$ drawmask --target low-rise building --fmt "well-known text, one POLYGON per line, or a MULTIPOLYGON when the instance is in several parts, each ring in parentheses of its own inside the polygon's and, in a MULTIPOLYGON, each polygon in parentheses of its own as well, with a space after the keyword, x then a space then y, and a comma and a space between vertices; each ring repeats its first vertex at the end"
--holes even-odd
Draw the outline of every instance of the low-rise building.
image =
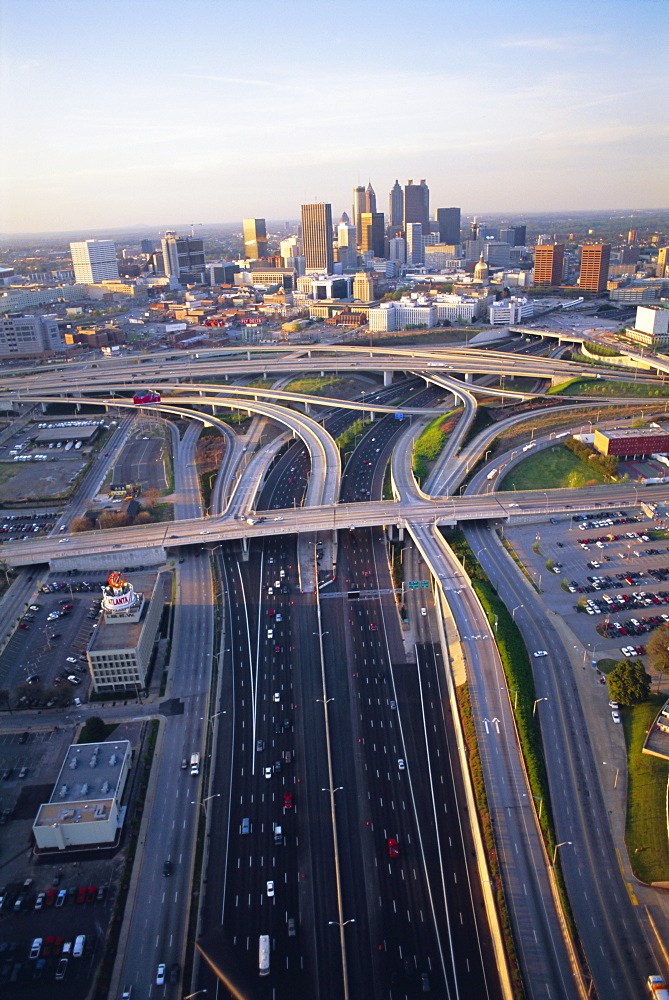
POLYGON ((18 358, 24 356, 32 356, 62 350, 64 346, 63 338, 56 320, 51 318, 29 315, 19 315, 17 316, 3 316, 0 320, 0 358, 18 358))
POLYGON ((636 312, 635 327, 626 329, 626 335, 634 341, 648 347, 653 348, 663 347, 669 344, 669 301, 662 301, 655 305, 639 305, 636 312))
POLYGON ((126 739, 70 746, 49 800, 40 807, 32 827, 38 851, 63 851, 69 849, 83 849, 114 844, 122 826, 124 816, 121 801, 132 759, 130 743, 126 739))
POLYGON ((489 321, 491 325, 503 326, 516 324, 523 319, 528 318, 534 315, 534 303, 524 298, 511 297, 499 300, 490 304, 488 308, 489 321))

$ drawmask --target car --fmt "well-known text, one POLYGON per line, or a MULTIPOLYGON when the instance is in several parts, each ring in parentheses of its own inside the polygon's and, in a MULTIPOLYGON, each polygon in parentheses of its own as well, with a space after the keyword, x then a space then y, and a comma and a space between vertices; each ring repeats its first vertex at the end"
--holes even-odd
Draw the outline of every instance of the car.
POLYGON ((41 609, 41 605, 34 604, 29 606, 29 610, 32 611, 37 611, 41 609))
POLYGON ((28 772, 27 773, 27 769, 24 765, 20 770, 18 776, 19 779, 24 779, 26 776, 28 772))
POLYGON ((74 657, 69 656, 67 657, 66 658, 66 662, 76 664, 78 660, 74 657))
POLYGON ((284 808, 287 809, 292 807, 292 793, 284 793, 284 808))
POLYGON ((5 768, 2 775, 3 780, 8 780, 10 779, 13 772, 13 768, 9 767, 10 768, 5 768))
POLYGON ((268 880, 266 885, 267 887, 266 891, 269 898, 274 897, 274 880, 268 880))
POLYGON ((397 706, 396 701, 390 699, 389 706, 391 710, 396 710, 397 706))
POLYGON ((54 904, 56 899, 57 895, 56 889, 52 888, 46 892, 45 903, 46 906, 50 906, 54 904))
POLYGON ((282 648, 281 645, 277 644, 275 644, 274 648, 274 652, 276 653, 280 653, 282 652, 282 648))
POLYGON ((61 937, 56 937, 54 943, 52 951, 52 955, 59 955, 63 946, 64 941, 64 937, 60 936, 61 937))
POLYGON ((176 984, 179 980, 180 971, 180 967, 179 963, 175 962, 170 966, 169 981, 172 984, 176 984))
POLYGON ((67 889, 61 889, 58 893, 55 905, 58 907, 62 907, 66 901, 67 893, 67 889))
POLYGON ((211 533, 207 530, 203 530, 198 533, 201 535, 207 535, 211 533))
POLYGON ((43 908, 45 896, 45 892, 40 892, 37 897, 35 901, 34 909, 37 911, 41 910, 43 908))
POLYGON ((609 704, 610 709, 617 711, 619 710, 619 703, 613 700, 610 700, 608 704, 609 704))
POLYGON ((612 710, 611 713, 612 719, 614 723, 619 724, 621 723, 621 720, 619 712, 615 710, 612 710))
POLYGON ((520 505, 517 503, 513 502, 508 505, 510 507, 517 507, 520 505))
POLYGON ((96 900, 99 902, 104 902, 106 896, 107 886, 100 886, 97 891, 96 900))
POLYGON ((405 763, 404 759, 400 758, 399 758, 397 762, 399 771, 400 770, 404 770, 405 768, 405 763))
POLYGON ((29 630, 29 625, 24 622, 20 622, 18 627, 22 630, 29 630))
POLYGON ((256 740, 256 752, 259 753, 265 749, 265 741, 263 740, 256 740))
POLYGON ((55 976, 55 980, 59 981, 63 980, 66 974, 68 965, 68 958, 64 957, 59 960, 55 976))
POLYGON ((388 855, 391 859, 399 856, 399 847, 397 839, 393 837, 387 839, 387 845, 388 855))
POLYGON ((82 886, 78 888, 76 900, 77 904, 85 903, 86 899, 87 891, 87 886, 82 886))
POLYGON ((168 877, 172 875, 172 863, 170 859, 164 861, 162 873, 163 877, 168 877))
POLYGON ((273 588, 274 587, 270 586, 268 588, 268 596, 272 596, 274 592, 273 588))
POLYGON ((284 756, 284 762, 288 764, 291 763, 293 755, 291 750, 285 750, 284 753, 283 758, 284 756))
POLYGON ((277 623, 280 623, 282 620, 282 615, 281 613, 277 613, 275 619, 277 623))
POLYGON ((546 650, 538 650, 534 651, 533 656, 536 658, 547 656, 548 654, 546 650))
POLYGON ((81 679, 75 675, 73 674, 69 674, 68 676, 67 674, 67 679, 71 684, 76 685, 77 685, 81 683, 81 679))
POLYGON ((421 606, 420 612, 422 616, 426 616, 427 615, 427 611, 426 608, 422 607, 421 606))
POLYGON ((375 631, 377 630, 377 626, 376 623, 372 622, 371 624, 370 622, 370 630, 375 631))
POLYGON ((287 924, 288 932, 289 937, 296 937, 296 924, 295 919, 291 917, 292 918, 288 918, 287 924))
POLYGON ((274 692, 273 697, 273 701, 276 703, 280 702, 280 692, 274 692))
POLYGON ((19 895, 16 899, 13 906, 13 911, 18 914, 23 908, 25 902, 25 898, 23 895, 19 895))
POLYGON ((30 959, 35 959, 39 958, 42 946, 43 939, 39 937, 33 940, 29 956, 30 959))
POLYGON ((166 966, 163 962, 157 966, 156 981, 156 986, 163 986, 165 982, 166 966))
POLYGON ((40 674, 33 674, 29 676, 28 676, 26 680, 26 683, 30 684, 34 684, 39 682, 40 678, 40 674))
POLYGON ((273 773, 273 768, 270 766, 268 766, 264 768, 264 776, 267 780, 271 778, 273 773))
POLYGON ((42 950, 42 957, 49 957, 52 953, 53 947, 55 940, 55 936, 50 936, 45 939, 44 944, 42 950))

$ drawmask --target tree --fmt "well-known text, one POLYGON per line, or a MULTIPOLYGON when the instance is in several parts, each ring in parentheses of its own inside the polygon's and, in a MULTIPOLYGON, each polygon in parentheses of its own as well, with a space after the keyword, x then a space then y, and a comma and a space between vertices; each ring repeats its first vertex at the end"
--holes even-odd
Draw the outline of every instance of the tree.
POLYGON ((607 679, 610 698, 622 705, 632 705, 647 700, 650 690, 651 681, 642 664, 638 661, 620 661, 609 674, 607 679))
POLYGON ((92 519, 82 516, 75 518, 71 523, 70 530, 74 533, 93 530, 95 527, 95 523, 92 519))
POLYGON ((86 739, 92 742, 99 742, 104 740, 107 730, 106 725, 100 717, 92 716, 87 721, 82 735, 85 734, 86 739))
POLYGON ((663 625, 653 631, 645 644, 648 653, 650 657, 650 663, 657 671, 665 671, 669 670, 669 626, 663 625))

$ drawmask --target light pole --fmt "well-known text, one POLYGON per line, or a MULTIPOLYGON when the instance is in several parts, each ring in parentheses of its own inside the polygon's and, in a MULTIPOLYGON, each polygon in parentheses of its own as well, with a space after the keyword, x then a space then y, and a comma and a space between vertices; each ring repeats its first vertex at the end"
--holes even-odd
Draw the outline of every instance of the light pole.
POLYGON ((533 712, 533 717, 536 713, 536 710, 538 703, 545 700, 547 701, 549 699, 546 697, 543 697, 539 698, 534 701, 533 712))
POLYGON ((493 618, 493 625, 495 634, 497 633, 498 621, 498 616, 495 612, 487 611, 486 614, 489 619, 492 614, 493 618))
POLYGON ((552 865, 555 866, 556 860, 557 852, 560 847, 573 844, 571 841, 567 841, 556 844, 553 854, 552 865))
MULTIPOLYGON (((616 766, 616 772, 613 787, 614 789, 617 788, 618 778, 619 778, 620 768, 616 766)), ((605 761, 601 762, 606 766, 608 762, 605 761)))
POLYGON ((191 1000, 195 997, 201 994, 204 994, 208 992, 206 988, 198 990, 197 991, 182 998, 182 1000, 191 1000))
POLYGON ((516 606, 512 611, 512 620, 516 621, 515 620, 515 615, 516 611, 522 608, 524 606, 520 605, 518 606, 516 606))
POLYGON ((533 796, 534 799, 539 801, 540 805, 539 806, 539 813, 538 817, 540 821, 541 819, 542 814, 543 798, 535 795, 534 795, 533 796))
POLYGON ((206 719, 212 727, 212 736, 213 734, 213 720, 222 715, 227 714, 227 710, 222 710, 210 716, 206 717, 200 717, 200 721, 204 721, 206 719))
POLYGON ((350 918, 342 922, 332 920, 328 921, 328 925, 338 926, 338 927, 342 928, 349 924, 356 923, 355 918, 350 918))
POLYGON ((508 690, 509 693, 514 695, 514 711, 518 710, 517 709, 518 690, 514 689, 508 689, 503 687, 499 690, 508 690))
POLYGON ((206 817, 207 813, 206 803, 212 799, 216 798, 221 797, 221 793, 216 793, 209 796, 198 802, 191 799, 191 804, 195 805, 199 804, 204 810, 206 817))

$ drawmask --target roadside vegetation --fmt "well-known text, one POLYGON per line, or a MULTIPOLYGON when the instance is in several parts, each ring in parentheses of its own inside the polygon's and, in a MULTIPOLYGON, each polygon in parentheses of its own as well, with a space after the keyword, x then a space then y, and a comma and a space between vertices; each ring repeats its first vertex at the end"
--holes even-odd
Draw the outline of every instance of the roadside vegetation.
POLYGON ((654 383, 631 381, 617 381, 589 378, 591 379, 577 379, 564 383, 549 390, 550 395, 563 395, 602 398, 612 398, 629 397, 655 399, 669 397, 669 383, 660 382, 654 383))
POLYGON ((415 442, 412 462, 414 475, 421 486, 430 471, 431 464, 438 458, 456 425, 463 408, 459 407, 431 421, 415 442))
MULTIPOLYGON (((626 832, 626 842, 631 865, 635 876, 644 883, 663 882, 669 881, 669 844, 667 840, 667 823, 666 800, 669 777, 669 762, 641 752, 648 731, 666 699, 661 695, 652 695, 645 701, 630 708, 620 708, 626 741, 628 774, 626 832)), ((616 778, 612 772, 607 779, 612 783, 616 778)))
POLYGON ((564 488, 577 488, 589 485, 597 485, 607 482, 603 475, 561 444, 529 455, 522 463, 513 467, 498 484, 498 491, 533 490, 564 488))

